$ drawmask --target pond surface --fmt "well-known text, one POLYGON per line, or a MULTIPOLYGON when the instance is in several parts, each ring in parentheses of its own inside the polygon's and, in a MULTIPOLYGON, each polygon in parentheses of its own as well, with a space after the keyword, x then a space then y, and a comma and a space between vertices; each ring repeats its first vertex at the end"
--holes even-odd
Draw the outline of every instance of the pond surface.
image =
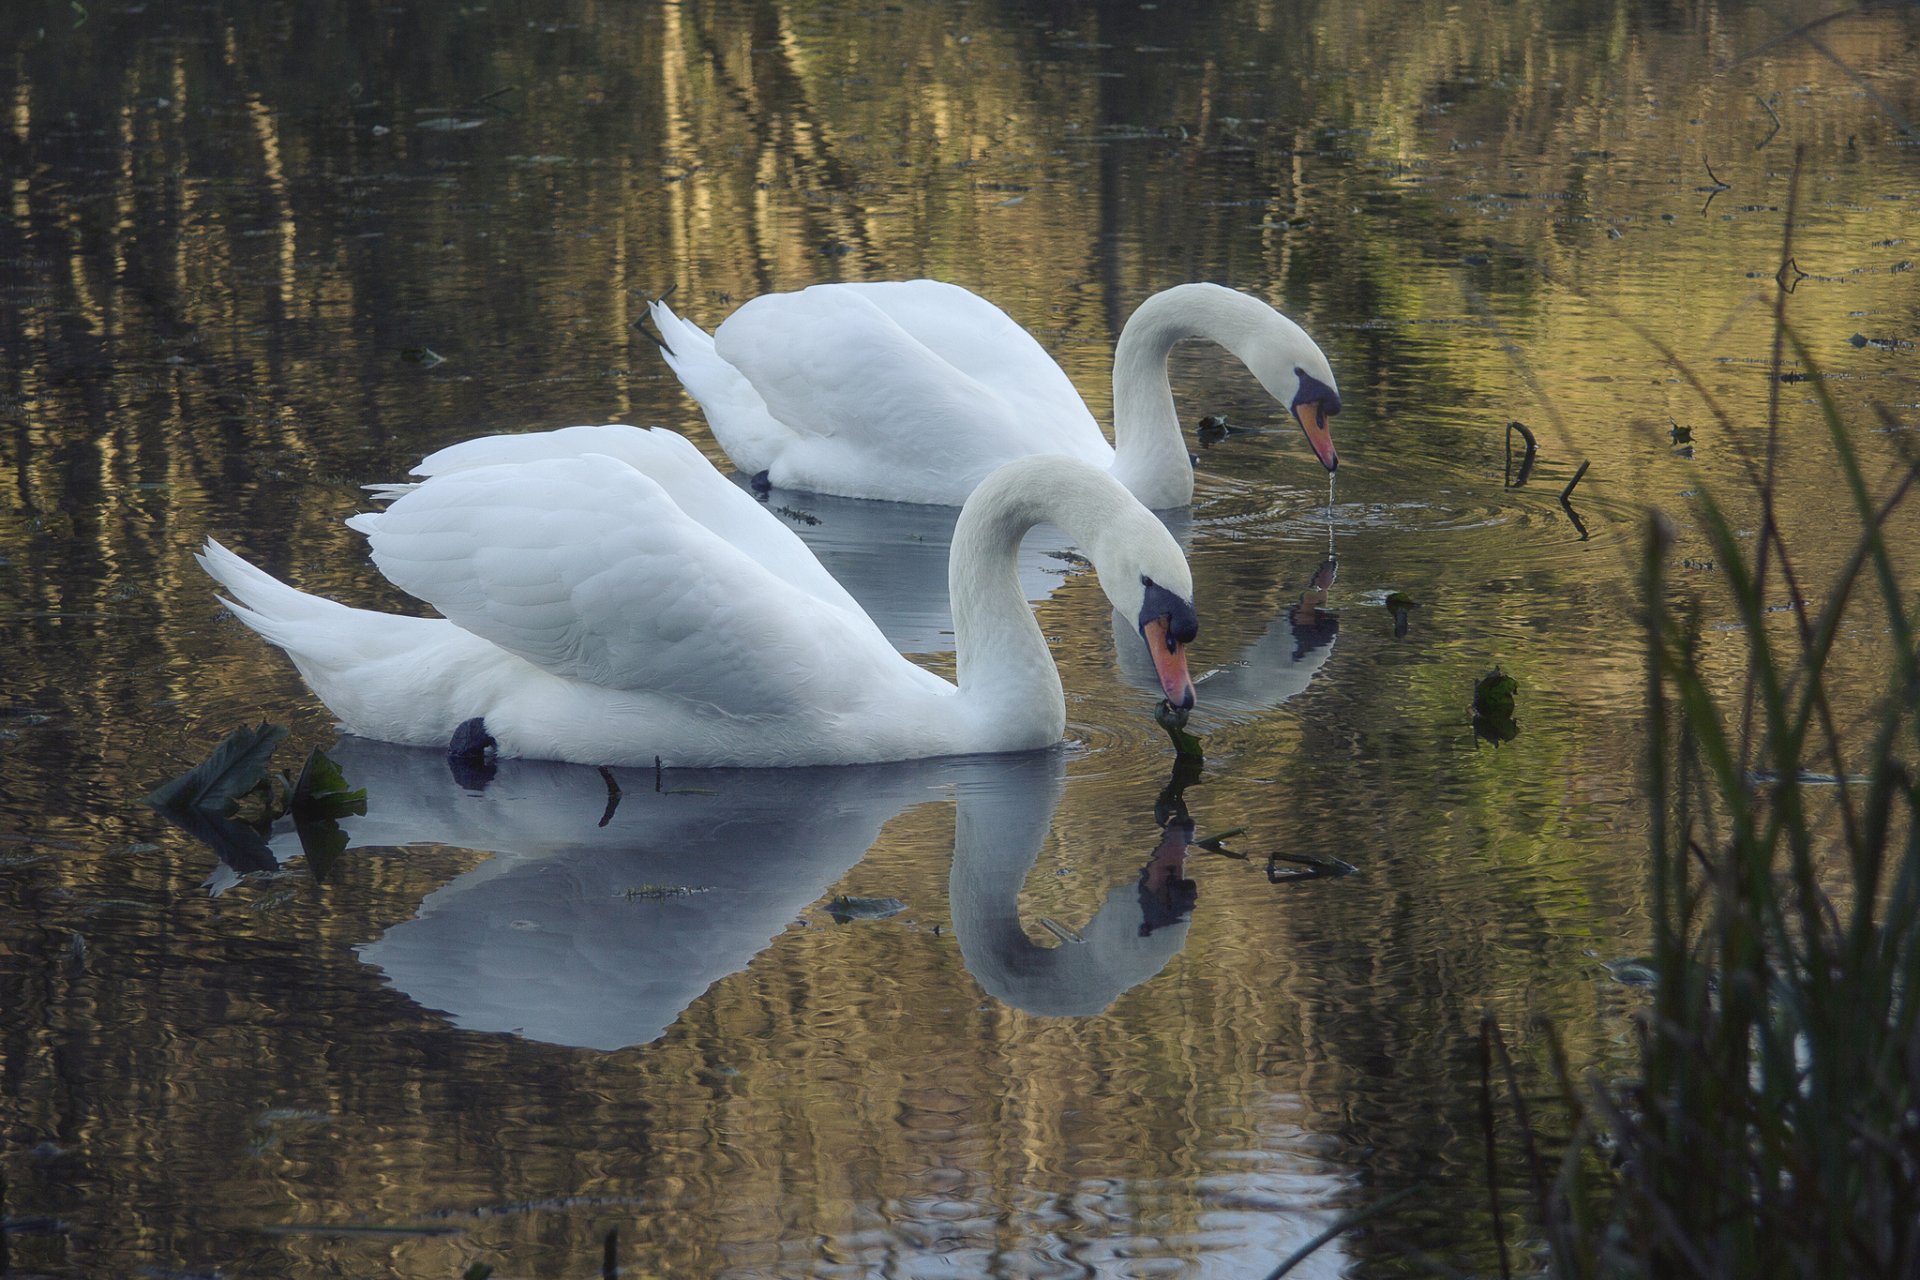
MULTIPOLYGON (((1261 1276, 1349 1209, 1416 1192, 1294 1274, 1370 1276, 1493 1270, 1478 1090, 1481 1011, 1500 1017, 1537 1080, 1550 1017, 1578 1070, 1626 1071, 1638 994, 1607 967, 1643 949, 1640 661, 1633 572, 1646 509, 1680 522, 1673 567, 1732 686, 1743 652, 1690 512, 1708 486, 1751 523, 1744 465, 1781 398, 1781 510, 1803 582, 1821 583, 1849 551, 1849 516, 1813 391, 1835 396, 1875 479, 1912 443, 1920 314, 1920 10, 1813 3, 915 3, 73 4, 20 0, 0 13, 0 919, 0 1158, 14 1267, 57 1276, 596 1275, 609 1229, 627 1274, 673 1276, 1261 1276), (342 739, 283 657, 222 614, 191 553, 210 534, 301 586, 365 607, 406 608, 340 521, 430 449, 476 434, 615 420, 672 426, 722 458, 637 320, 660 291, 707 328, 759 292, 921 274, 970 286, 1035 333, 1105 420, 1112 344, 1130 310, 1165 285, 1206 278, 1268 297, 1321 341, 1342 387, 1338 491, 1232 356, 1195 344, 1173 362, 1181 414, 1248 428, 1202 445, 1187 539, 1198 587, 1204 773, 1185 784, 1092 574, 1046 529, 1029 539, 1026 578, 1068 689, 1069 741, 1037 755, 786 773, 634 774, 509 761, 486 787, 461 786, 439 756, 342 739), (240 724, 289 726, 280 764, 325 745, 370 799, 338 857, 309 860, 292 834, 236 865, 137 802, 240 724), (1497 665, 1519 681, 1517 735, 1496 746, 1472 730, 1473 683, 1497 665), (1786 310, 1816 364, 1769 364, 1787 207, 1796 206, 1786 310), (1508 421, 1541 441, 1528 483, 1509 488, 1508 421), (1311 878, 1280 854, 1342 859, 1358 874, 1311 878), (1176 807, 1235 856, 1183 843, 1176 807)), ((950 671, 940 514, 771 495, 921 661, 950 671)), ((1878 629, 1864 617, 1841 640, 1855 716, 1872 701, 1878 629)), ((1525 1179, 1503 1130, 1501 1183, 1517 1207, 1525 1179)))

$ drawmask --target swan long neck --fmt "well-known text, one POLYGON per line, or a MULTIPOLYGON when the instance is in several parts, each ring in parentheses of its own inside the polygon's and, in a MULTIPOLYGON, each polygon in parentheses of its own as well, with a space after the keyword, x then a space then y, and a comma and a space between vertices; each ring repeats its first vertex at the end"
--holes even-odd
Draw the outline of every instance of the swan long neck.
POLYGON ((1175 406, 1168 374, 1168 360, 1173 347, 1185 338, 1205 338, 1223 345, 1250 366, 1262 332, 1271 328, 1272 309, 1257 298, 1218 285, 1195 283, 1176 286, 1149 297, 1127 320, 1117 344, 1113 376, 1115 476, 1148 507, 1159 510, 1191 504, 1193 487, 1191 459, 1175 406))
POLYGON ((1044 708, 1050 710, 1051 742, 1064 732, 1064 695, 1057 667, 1018 578, 1018 549, 1025 533, 1041 522, 1054 522, 1099 564, 1099 547, 1108 540, 1114 501, 1125 499, 1104 471, 1057 455, 1038 455, 1011 462, 989 475, 968 499, 956 524, 949 567, 959 693, 969 711, 990 724, 1031 720, 1044 708))
POLYGON ((1031 798, 960 795, 956 820, 955 849, 949 883, 953 928, 966 966, 985 990, 999 1000, 1040 1016, 1085 1016, 1101 1013, 1126 991, 1157 974, 1185 942, 1187 928, 1182 922, 1142 935, 1138 884, 1132 876, 1111 887, 1094 916, 1079 929, 1080 942, 1035 943, 1021 920, 1019 894, 1046 840, 1062 782, 1057 776, 1048 783, 1036 781, 1031 798))

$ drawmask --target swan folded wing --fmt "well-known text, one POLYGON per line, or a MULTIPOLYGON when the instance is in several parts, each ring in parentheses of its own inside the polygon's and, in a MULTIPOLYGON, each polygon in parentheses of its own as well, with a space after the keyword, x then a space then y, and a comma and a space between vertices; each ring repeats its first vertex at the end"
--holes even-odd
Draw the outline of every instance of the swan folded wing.
MULTIPOLYGON (((873 302, 905 332, 955 369, 997 392, 1015 415, 1030 422, 1033 432, 1054 432, 1099 446, 1105 444, 1099 428, 1080 394, 1059 364, 1027 330, 994 304, 964 288, 943 282, 923 280, 853 283, 842 286, 873 302)), ((1107 457, 1088 457, 1089 461, 1105 464, 1107 457)))
POLYGON ((482 467, 599 455, 625 464, 655 482, 682 512, 786 582, 866 623, 867 615, 796 534, 754 498, 715 469, 689 440, 665 428, 641 428, 620 423, 478 437, 441 449, 422 460, 411 473, 429 478, 482 467))
POLYGON ((653 479, 603 456, 587 456, 463 469, 435 476, 382 512, 354 517, 354 526, 369 535, 373 560, 386 577, 460 626, 554 675, 616 689, 669 695, 744 716, 775 715, 857 699, 862 662, 877 631, 788 583, 693 519, 653 479))
POLYGON ((716 349, 750 379, 774 416, 820 445, 825 440, 844 453, 845 465, 872 473, 887 496, 910 489, 905 477, 918 473, 969 476, 975 483, 1000 462, 1034 452, 1058 452, 1057 418, 1019 412, 998 387, 964 372, 902 327, 869 297, 857 292, 816 287, 796 294, 767 295, 753 300, 721 325, 716 335, 716 349))

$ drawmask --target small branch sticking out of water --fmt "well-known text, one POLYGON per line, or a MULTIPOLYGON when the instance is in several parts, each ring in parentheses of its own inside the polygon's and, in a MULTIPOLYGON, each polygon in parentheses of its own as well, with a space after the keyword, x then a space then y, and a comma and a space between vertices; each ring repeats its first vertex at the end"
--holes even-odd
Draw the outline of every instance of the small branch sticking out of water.
POLYGON ((1782 124, 1777 114, 1770 103, 1756 94, 1755 98, 1772 119, 1772 129, 1766 137, 1756 144, 1754 150, 1759 151, 1769 144, 1782 128, 1782 124))
POLYGON ((519 86, 509 85, 496 89, 473 100, 460 109, 463 112, 469 112, 482 107, 492 110, 503 116, 511 117, 514 113, 499 104, 496 100, 510 93, 518 92, 519 86))
POLYGON ((1484 1155, 1491 1221, 1497 1249, 1502 1280, 1510 1280, 1511 1274, 1503 1215, 1498 1188, 1498 1159, 1495 1129, 1492 1072, 1493 1065, 1492 1038, 1495 1024, 1490 1015, 1483 1012, 1480 1031, 1480 1095, 1484 1144, 1484 1155))
POLYGON ((1703 162, 1712 185, 1708 186, 1696 187, 1696 191, 1703 191, 1708 193, 1708 197, 1700 212, 1704 215, 1714 199, 1720 192, 1732 189, 1730 185, 1720 180, 1711 168, 1710 162, 1703 154, 1703 162))
POLYGON ((1559 498, 1562 505, 1567 504, 1574 489, 1585 475, 1590 465, 1590 460, 1583 460, 1575 474, 1562 491, 1559 498))
POLYGON ((1568 515, 1583 541, 1588 539, 1589 535, 1587 528, 1571 504, 1570 499, 1572 493, 1586 473, 1590 464, 1590 460, 1583 460, 1576 472, 1559 496, 1560 504, 1568 515))
POLYGON ((603 1247, 602 1274, 603 1280, 615 1280, 619 1272, 617 1260, 618 1248, 618 1232, 617 1227, 609 1229, 605 1237, 603 1247))
POLYGON ((1522 487, 1528 480, 1536 458, 1537 442, 1533 433, 1525 424, 1516 420, 1508 422, 1506 432, 1506 488, 1522 487), (1526 446, 1517 478, 1513 475, 1511 440, 1516 429, 1521 435, 1526 446))

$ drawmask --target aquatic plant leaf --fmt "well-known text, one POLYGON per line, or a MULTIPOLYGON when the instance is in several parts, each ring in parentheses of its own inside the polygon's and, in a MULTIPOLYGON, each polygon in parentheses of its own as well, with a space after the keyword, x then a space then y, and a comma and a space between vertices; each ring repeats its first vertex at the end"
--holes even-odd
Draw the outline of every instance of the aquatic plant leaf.
POLYGON ((351 815, 366 815, 366 789, 351 789, 337 764, 316 746, 310 752, 292 789, 289 808, 297 822, 338 818, 351 815))
POLYGON ((1515 709, 1515 700, 1518 688, 1517 681, 1497 667, 1476 683, 1473 699, 1473 706, 1476 717, 1503 717, 1511 719, 1515 709))
POLYGON ((221 862, 239 875, 277 870, 279 864, 261 831, 248 823, 203 809, 182 807, 159 810, 167 820, 211 848, 221 862))
POLYGON ((196 811, 226 818, 243 796, 267 783, 267 762, 290 730, 264 722, 253 729, 239 729, 228 735, 195 768, 158 786, 142 802, 164 813, 196 811))
POLYGON ((331 817, 305 819, 295 816, 295 831, 301 845, 303 856, 316 883, 327 883, 335 866, 348 847, 348 835, 331 817))
POLYGON ((1189 713, 1188 708, 1176 708, 1163 698, 1155 709, 1155 720, 1168 734, 1178 754, 1183 757, 1191 757, 1198 760, 1204 757, 1202 740, 1184 729, 1189 713))

